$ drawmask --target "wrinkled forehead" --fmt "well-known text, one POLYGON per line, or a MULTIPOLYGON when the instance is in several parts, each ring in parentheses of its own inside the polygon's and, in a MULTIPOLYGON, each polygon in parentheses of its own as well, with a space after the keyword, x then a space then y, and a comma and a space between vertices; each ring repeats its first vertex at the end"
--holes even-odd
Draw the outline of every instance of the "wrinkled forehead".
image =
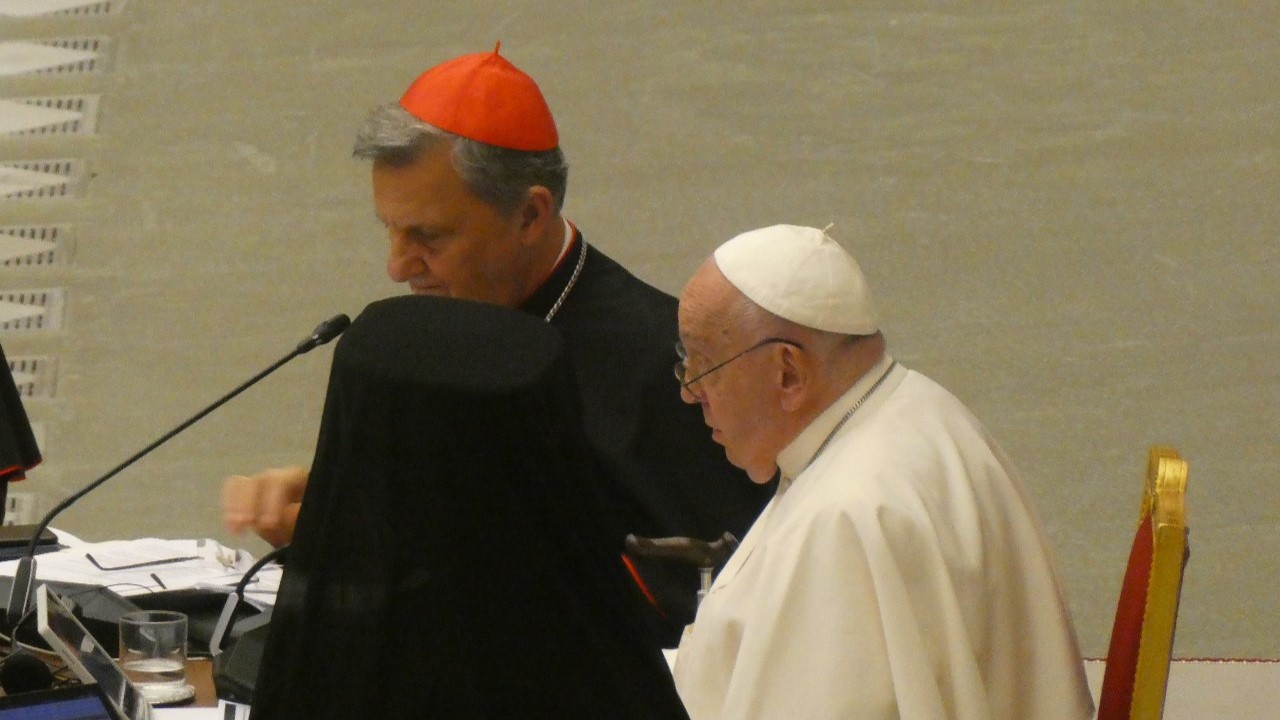
POLYGON ((708 259, 695 273, 686 285, 680 299, 679 310, 679 331, 681 340, 690 352, 704 352, 732 344, 742 333, 743 318, 740 310, 745 297, 721 274, 713 259, 708 259))

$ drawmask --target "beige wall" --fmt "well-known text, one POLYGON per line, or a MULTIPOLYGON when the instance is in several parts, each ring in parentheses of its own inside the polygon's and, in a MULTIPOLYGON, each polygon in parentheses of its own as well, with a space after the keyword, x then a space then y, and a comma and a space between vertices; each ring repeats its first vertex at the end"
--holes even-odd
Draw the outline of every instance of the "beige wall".
MULTIPOLYGON (((0 269, 0 288, 66 287, 64 329, 0 334, 7 354, 57 358, 56 391, 27 405, 44 432, 47 461, 28 486, 47 507, 286 352, 321 319, 397 291, 382 275, 383 239, 369 207, 366 168, 348 158, 351 133, 371 105, 395 97, 420 70, 453 55, 503 44, 504 54, 538 78, 558 119, 572 169, 567 212, 594 243, 655 284, 675 293, 708 250, 737 232, 778 221, 826 226, 857 255, 878 291, 893 353, 952 388, 989 426, 1021 469, 1054 537, 1085 652, 1101 656, 1133 523, 1147 444, 1175 444, 1191 462, 1192 548, 1176 651, 1183 655, 1280 656, 1280 508, 1275 450, 1280 417, 1280 303, 1278 299, 1280 7, 1272 3, 1000 3, 701 2, 247 2, 129 0, 109 15, 0 20, 0 39, 106 36, 102 66, 91 74, 0 77, 0 97, 100 93, 97 134, 83 137, 0 136, 0 161, 82 157, 93 176, 78 194, 58 200, 0 200, 0 224, 67 223, 75 246, 69 262, 49 268, 0 269)), ((57 522, 90 540, 141 534, 219 537, 216 488, 224 474, 310 460, 330 349, 300 359, 139 464, 57 522)))

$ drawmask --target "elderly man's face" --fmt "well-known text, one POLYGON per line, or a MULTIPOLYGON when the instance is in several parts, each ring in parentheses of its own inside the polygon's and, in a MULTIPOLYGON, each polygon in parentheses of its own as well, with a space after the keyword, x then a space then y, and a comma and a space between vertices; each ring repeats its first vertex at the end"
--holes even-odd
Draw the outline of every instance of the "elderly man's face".
MULTIPOLYGON (((777 345, 765 345, 736 358, 680 392, 685 402, 699 404, 714 441, 724 446, 728 461, 746 471, 754 482, 767 483, 776 472, 776 455, 782 448, 772 422, 776 418, 777 406, 771 373, 777 345)), ((707 261, 690 280, 680 300, 679 313, 680 338, 687 354, 687 378, 693 378, 758 343, 761 338, 747 337, 747 330, 730 314, 738 291, 731 286, 711 261, 707 261)))
POLYGON ((442 143, 411 164, 399 167, 380 162, 373 164, 372 179, 375 213, 387 228, 390 244, 386 273, 393 281, 407 283, 414 293, 480 301, 516 307, 527 295, 528 254, 521 244, 520 216, 505 217, 470 192, 450 162, 448 143, 442 143))

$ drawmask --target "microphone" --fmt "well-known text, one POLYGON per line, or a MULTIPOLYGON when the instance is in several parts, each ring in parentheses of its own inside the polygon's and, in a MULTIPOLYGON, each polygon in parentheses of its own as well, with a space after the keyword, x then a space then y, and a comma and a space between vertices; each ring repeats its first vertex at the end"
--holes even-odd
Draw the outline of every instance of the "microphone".
POLYGON ((320 323, 309 337, 298 343, 294 349, 271 365, 217 400, 83 488, 62 501, 49 511, 35 528, 25 554, 19 560, 8 601, 5 617, 6 628, 15 629, 29 609, 36 572, 35 556, 38 539, 56 516, 81 498, 190 426, 244 391, 294 358, 334 339, 346 329, 350 322, 348 315, 338 314, 320 323))
POLYGON ((222 654, 225 637, 229 634, 231 627, 235 622, 234 615, 243 599, 247 586, 258 572, 269 563, 282 558, 288 550, 291 545, 285 544, 270 551, 251 565, 234 587, 224 604, 223 609, 211 635, 209 643, 210 655, 216 659, 222 654))
POLYGON ((263 567, 274 560, 284 561, 284 556, 290 546, 286 544, 271 551, 255 562, 244 574, 228 597, 210 638, 209 649, 212 660, 212 677, 217 697, 224 700, 246 704, 251 703, 266 641, 272 609, 239 623, 240 633, 226 649, 226 641, 237 624, 236 616, 248 584, 263 567))
POLYGON ((351 319, 346 314, 338 314, 320 323, 309 337, 298 343, 293 354, 286 361, 299 354, 303 354, 332 340, 342 333, 350 325, 351 319))

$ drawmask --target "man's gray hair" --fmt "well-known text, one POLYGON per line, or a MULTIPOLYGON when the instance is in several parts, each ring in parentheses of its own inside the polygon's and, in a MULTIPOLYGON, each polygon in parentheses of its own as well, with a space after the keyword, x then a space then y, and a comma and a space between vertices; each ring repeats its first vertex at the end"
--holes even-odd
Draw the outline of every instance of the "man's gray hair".
POLYGON ((471 140, 437 128, 416 118, 397 103, 388 103, 373 110, 357 134, 353 149, 353 157, 396 166, 409 165, 442 142, 452 142, 451 155, 452 164, 472 193, 504 215, 514 212, 532 186, 543 186, 551 192, 557 213, 562 208, 567 186, 568 167, 560 148, 538 152, 513 150, 471 140))

